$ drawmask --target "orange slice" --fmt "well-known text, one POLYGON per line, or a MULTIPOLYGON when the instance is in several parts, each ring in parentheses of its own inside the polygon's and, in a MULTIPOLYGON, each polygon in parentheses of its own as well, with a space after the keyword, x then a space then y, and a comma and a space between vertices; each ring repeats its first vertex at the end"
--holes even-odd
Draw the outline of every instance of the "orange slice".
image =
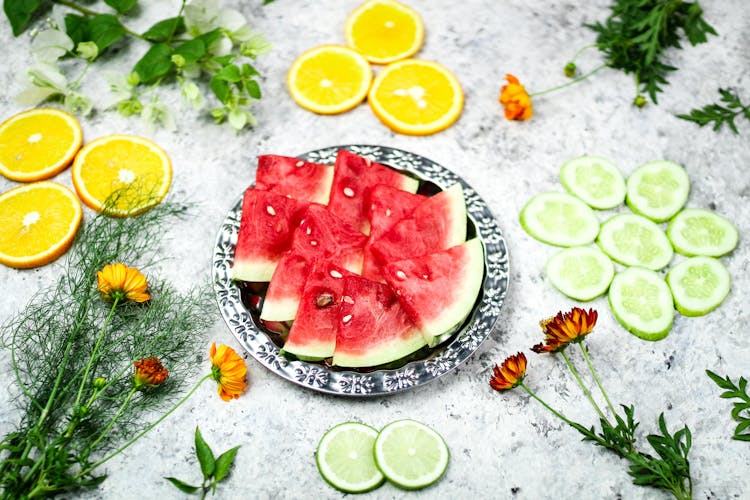
POLYGON ((81 146, 82 140, 82 131, 79 123, 72 115, 56 109, 48 108, 38 108, 16 114, 0 125, 0 174, 14 181, 28 182, 50 178, 67 167, 81 146))
POLYGON ((82 218, 82 210, 80 202, 71 190, 60 184, 48 181, 41 181, 14 188, 0 195, 0 263, 16 268, 33 268, 52 262, 63 254, 72 244, 82 218))
POLYGON ((312 49, 299 56, 292 65, 287 76, 287 84, 292 97, 301 107, 320 114, 337 114, 353 108, 363 101, 366 96, 372 80, 372 70, 366 59, 357 52, 347 47, 335 45, 324 45, 312 49))
POLYGON ((170 187, 172 175, 171 162, 163 149, 148 139, 125 135, 109 135, 97 139, 84 146, 75 158, 72 170, 72 178, 76 191, 85 204, 97 211, 103 211, 105 202, 109 204, 107 210, 109 214, 119 216, 136 215, 156 205, 164 198, 170 187))
POLYGON ((413 9, 403 4, 393 0, 368 0, 351 13, 347 19, 345 27, 345 34, 348 45, 362 54, 368 61, 378 64, 385 64, 397 61, 414 55, 421 47, 424 37, 424 26, 420 15, 413 9))
POLYGON ((380 120, 394 131, 411 135, 427 135, 445 129, 456 121, 463 109, 463 94, 460 84, 454 75, 445 67, 435 62, 415 59, 408 59, 388 65, 375 79, 368 95, 369 104, 380 120))

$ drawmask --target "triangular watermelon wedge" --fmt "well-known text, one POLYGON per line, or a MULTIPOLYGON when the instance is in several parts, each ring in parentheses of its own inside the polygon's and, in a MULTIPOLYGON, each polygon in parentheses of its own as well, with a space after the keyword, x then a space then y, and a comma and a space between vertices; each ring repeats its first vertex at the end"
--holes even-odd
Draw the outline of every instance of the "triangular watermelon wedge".
POLYGON ((301 200, 325 205, 328 204, 334 173, 332 166, 305 161, 298 158, 276 155, 261 155, 258 159, 255 188, 267 190, 286 196, 301 200))
POLYGON ((392 362, 405 357, 426 345, 423 335, 410 319, 393 292, 387 285, 356 276, 350 276, 345 279, 344 295, 339 310, 339 316, 336 337, 336 345, 332 362, 335 366, 350 367, 370 367, 392 362))
POLYGON ((243 197, 240 225, 232 269, 232 279, 253 282, 266 282, 270 280, 277 265, 283 254, 291 247, 293 231, 299 224, 302 215, 308 204, 276 193, 248 188, 243 197))
POLYGON ((410 177, 379 163, 345 150, 339 150, 335 164, 334 175, 329 204, 330 210, 365 234, 370 234, 370 223, 367 216, 367 202, 370 189, 379 184, 384 184, 413 193, 417 191, 419 184, 417 180, 410 177))
POLYGON ((433 346, 439 342, 442 335, 460 325, 470 313, 477 299, 484 278, 484 253, 481 241, 477 237, 466 242, 443 251, 411 259, 397 261, 383 267, 383 273, 387 282, 394 291, 403 307, 422 332, 428 345, 433 346))

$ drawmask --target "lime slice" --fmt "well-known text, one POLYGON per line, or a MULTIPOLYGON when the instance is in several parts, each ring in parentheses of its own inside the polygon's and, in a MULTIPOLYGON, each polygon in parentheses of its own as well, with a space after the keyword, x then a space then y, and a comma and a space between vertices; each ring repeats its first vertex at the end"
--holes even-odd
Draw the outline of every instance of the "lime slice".
POLYGON ((549 258, 546 267, 546 273, 549 280, 555 288, 569 297, 581 301, 590 301, 606 292, 614 276, 614 266, 611 260, 600 250, 594 247, 572 247, 560 251, 549 258))
POLYGON ((738 232, 731 222, 715 213, 705 209, 685 209, 674 217, 667 230, 667 235, 671 241, 676 251, 684 255, 691 256, 697 255, 717 257, 727 254, 735 248, 738 242, 738 232))
POLYGON ((374 462, 373 453, 373 446, 378 433, 375 429, 363 424, 355 422, 346 422, 333 427, 327 431, 321 440, 316 451, 316 461, 319 472, 324 479, 335 488, 348 493, 359 493, 369 491, 381 485, 384 481, 384 477, 374 462))
POLYGON ((576 197, 566 193, 546 192, 536 196, 527 203, 520 213, 520 222, 523 228, 533 237, 543 242, 554 245, 568 247, 589 244, 595 239, 599 229, 599 221, 591 208, 576 197))
POLYGON ((614 216, 602 224, 600 233, 597 241, 603 251, 616 262, 628 266, 637 266, 653 270, 663 269, 671 260, 673 256, 673 249, 664 232, 660 227, 650 220, 636 214, 621 214, 614 216))
POLYGON ((654 161, 645 164, 636 169, 627 180, 627 192, 626 201, 628 205, 634 212, 658 222, 666 221, 676 214, 684 205, 688 196, 690 185, 689 177, 683 167, 671 161, 654 161))
POLYGON ((665 338, 671 329, 674 315, 674 309, 672 295, 669 288, 663 278, 655 271, 633 267, 615 275, 609 289, 609 302, 613 313, 618 322, 627 330, 641 339, 654 341, 665 338))
POLYGON ((560 177, 563 186, 571 194, 576 196, 595 209, 610 209, 622 204, 625 198, 626 188, 624 177, 618 167, 610 161, 604 158, 592 156, 584 156, 567 161, 561 168, 560 177))
POLYGON ((714 258, 701 256, 691 258, 677 265, 669 271, 666 280, 671 290, 677 310, 685 316, 699 316, 704 315, 718 307, 729 293, 730 285, 730 274, 720 261, 714 258))
POLYGON ((388 480, 400 487, 406 489, 420 489, 431 485, 441 477, 447 468, 449 457, 449 451, 442 437, 429 427, 419 422, 412 420, 400 420, 389 424, 381 430, 375 442, 374 454, 377 465, 388 480))

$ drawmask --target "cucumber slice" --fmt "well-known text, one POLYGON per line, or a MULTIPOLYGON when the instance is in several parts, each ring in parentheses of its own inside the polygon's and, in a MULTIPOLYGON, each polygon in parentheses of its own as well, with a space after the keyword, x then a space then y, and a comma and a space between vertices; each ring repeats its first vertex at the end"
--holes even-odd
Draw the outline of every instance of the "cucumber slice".
POLYGON ((333 427, 327 431, 321 440, 315 453, 317 467, 322 477, 335 488, 348 493, 360 493, 372 490, 383 484, 385 478, 376 465, 373 456, 373 447, 378 434, 376 430, 366 425, 355 422, 346 422, 333 427))
POLYGON ((551 192, 545 192, 534 197, 525 205, 520 214, 520 223, 527 233, 538 240, 553 245, 567 247, 585 245, 593 242, 599 231, 599 222, 593 210, 579 199, 567 193, 551 192))
POLYGON ((715 258, 699 256, 691 258, 677 265, 669 271, 666 280, 671 290, 677 311, 686 316, 702 316, 718 307, 729 293, 731 279, 729 273, 723 264, 715 258))
POLYGON ((661 160, 647 163, 636 169, 627 180, 627 191, 626 202, 633 212, 649 218, 657 222, 662 222, 668 220, 682 208, 687 200, 690 187, 690 180, 684 168, 675 162, 661 160))
POLYGON ((709 210, 699 209, 685 209, 675 216, 668 226, 667 235, 676 251, 687 256, 699 255, 703 256, 718 257, 731 252, 736 246, 738 242, 738 231, 730 221, 709 210))
POLYGON ((610 258, 597 248, 588 246, 568 248, 560 251, 550 257, 546 266, 546 275, 553 286, 568 297, 581 301, 590 301, 606 292, 614 276, 614 266, 610 258))
POLYGON ((636 214, 622 214, 614 216, 603 223, 597 241, 603 251, 616 262, 628 266, 637 266, 653 270, 659 270, 668 265, 673 256, 673 249, 667 237, 660 227, 650 220, 636 214))
POLYGON ((668 335, 672 325, 674 314, 673 298, 669 288, 663 278, 656 272, 649 270, 635 267, 631 267, 615 276, 610 286, 608 296, 611 309, 618 322, 630 332, 641 339, 653 341, 662 339, 668 335))
POLYGON ((626 185, 623 175, 618 167, 610 161, 604 158, 592 156, 584 156, 567 161, 561 168, 560 173, 561 183, 570 194, 576 196, 595 209, 611 209, 623 203, 626 193, 626 185))

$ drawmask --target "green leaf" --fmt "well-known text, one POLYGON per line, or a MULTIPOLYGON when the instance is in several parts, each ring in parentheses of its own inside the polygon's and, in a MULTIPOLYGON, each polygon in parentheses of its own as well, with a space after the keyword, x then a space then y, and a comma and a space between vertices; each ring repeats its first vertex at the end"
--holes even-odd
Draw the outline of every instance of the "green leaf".
POLYGON ((203 40, 207 48, 210 48, 212 44, 218 40, 223 36, 220 28, 218 28, 200 35, 194 38, 203 40))
POLYGON ((224 80, 217 76, 213 76, 210 81, 210 87, 220 102, 226 104, 231 94, 231 90, 228 83, 224 80))
POLYGON ((214 474, 214 478, 216 482, 220 482, 226 477, 229 472, 235 458, 238 450, 240 446, 235 447, 230 449, 220 455, 216 460, 216 468, 214 474))
POLYGON ((225 66, 217 73, 216 77, 217 77, 228 82, 234 83, 239 81, 241 78, 241 72, 239 67, 235 65, 232 64, 225 66))
POLYGON ((181 491, 185 493, 190 494, 197 492, 201 487, 191 485, 184 482, 176 478, 172 477, 165 477, 165 479, 169 481, 177 488, 181 491))
POLYGON ((41 0, 4 0, 4 11, 11 25, 14 36, 20 35, 27 27, 32 17, 40 8, 42 3, 41 0))
POLYGON ((206 46, 203 40, 197 39, 192 39, 176 47, 174 51, 174 54, 182 56, 185 60, 186 63, 194 63, 201 59, 206 53, 206 46))
POLYGON ((80 43, 88 41, 91 41, 89 35, 88 19, 86 17, 75 14, 67 14, 64 19, 66 33, 73 41, 76 46, 80 43))
POLYGON ((257 81, 253 80, 249 80, 245 82, 245 89, 250 96, 255 99, 261 99, 262 96, 260 87, 257 81))
POLYGON ((171 59, 171 50, 167 44, 160 43, 152 46, 136 64, 133 70, 139 75, 141 83, 150 83, 167 75, 173 66, 171 59))
POLYGON ((198 427, 196 427, 195 436, 195 442, 196 454, 200 464, 204 479, 210 478, 214 473, 216 466, 216 461, 212 451, 203 438, 198 427))
POLYGON ((153 42, 165 42, 173 36, 177 36, 183 34, 186 30, 184 19, 184 17, 181 16, 167 19, 157 22, 141 35, 146 39, 153 42))
POLYGON ((104 0, 106 4, 115 9, 118 13, 123 14, 127 13, 129 11, 134 7, 138 0, 104 0))
POLYGON ((88 29, 91 41, 95 42, 99 50, 101 54, 105 49, 125 35, 125 29, 120 23, 116 16, 109 14, 102 14, 92 17, 88 22, 88 29))
POLYGON ((260 74, 253 66, 247 63, 246 63, 242 65, 242 76, 247 77, 256 76, 260 74))

